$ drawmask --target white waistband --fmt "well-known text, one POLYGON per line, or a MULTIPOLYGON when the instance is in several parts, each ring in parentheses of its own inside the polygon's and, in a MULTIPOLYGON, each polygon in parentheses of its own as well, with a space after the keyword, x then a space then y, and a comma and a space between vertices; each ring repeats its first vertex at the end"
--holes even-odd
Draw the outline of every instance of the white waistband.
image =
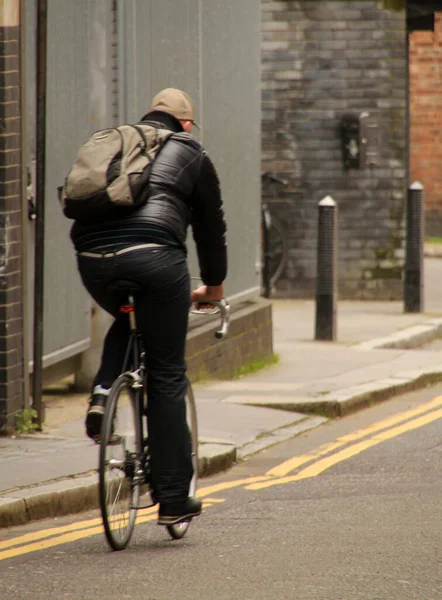
POLYGON ((78 256, 90 257, 95 258, 109 258, 114 256, 123 254, 140 249, 149 248, 156 248, 167 247, 163 244, 150 243, 145 244, 141 244, 124 248, 115 252, 107 253, 82 252, 77 253, 78 256))

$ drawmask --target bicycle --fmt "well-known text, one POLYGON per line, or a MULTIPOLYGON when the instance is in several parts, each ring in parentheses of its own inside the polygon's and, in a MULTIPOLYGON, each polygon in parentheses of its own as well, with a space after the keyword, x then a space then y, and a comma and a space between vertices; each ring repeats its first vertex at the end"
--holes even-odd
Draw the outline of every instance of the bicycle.
MULTIPOLYGON (((281 276, 285 269, 288 257, 288 242, 282 226, 278 219, 270 214, 269 206, 267 202, 262 202, 262 250, 263 254, 262 263, 262 274, 263 296, 270 299, 272 289, 281 276)), ((264 172, 261 177, 263 186, 263 191, 266 190, 271 183, 277 183, 281 185, 287 186, 288 182, 273 175, 268 172, 264 172)))
MULTIPOLYGON (((150 485, 150 462, 148 438, 143 436, 147 428, 147 406, 145 390, 146 366, 146 356, 141 335, 137 329, 135 297, 140 290, 136 283, 119 279, 108 286, 108 292, 122 297, 125 301, 120 302, 120 311, 129 315, 130 334, 121 376, 116 379, 111 388, 106 405, 101 432, 99 459, 99 502, 106 538, 112 550, 122 550, 127 546, 133 533, 137 511, 141 508, 149 508, 155 506, 150 485), (139 507, 141 491, 150 497, 150 505, 139 507)), ((194 496, 196 492, 198 473, 198 441, 196 408, 192 389, 189 382, 186 397, 186 411, 191 440, 192 463, 194 472, 188 495, 194 496)), ((229 322, 229 304, 224 300, 211 302, 221 314, 221 329, 214 334, 220 340, 227 334, 229 322)), ((180 539, 186 534, 191 520, 165 526, 173 539, 180 539)))

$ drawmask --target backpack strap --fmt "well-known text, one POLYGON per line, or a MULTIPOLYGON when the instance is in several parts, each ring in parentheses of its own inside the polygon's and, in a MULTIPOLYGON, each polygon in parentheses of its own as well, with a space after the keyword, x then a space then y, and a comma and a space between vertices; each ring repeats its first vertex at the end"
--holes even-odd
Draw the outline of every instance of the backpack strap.
MULTIPOLYGON (((144 133, 140 127, 134 124, 129 125, 136 130, 140 136, 144 144, 144 150, 148 149, 147 148, 147 141, 145 136, 144 133)), ((149 160, 150 162, 150 159, 149 160)))

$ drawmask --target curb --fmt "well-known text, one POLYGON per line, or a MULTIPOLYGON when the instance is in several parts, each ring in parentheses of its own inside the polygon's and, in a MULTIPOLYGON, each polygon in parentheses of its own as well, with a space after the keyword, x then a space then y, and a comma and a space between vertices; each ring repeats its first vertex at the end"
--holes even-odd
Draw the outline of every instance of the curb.
MULTIPOLYGON (((442 362, 440 366, 400 373, 396 376, 339 390, 328 397, 289 399, 285 402, 280 401, 260 403, 252 402, 244 404, 296 412, 305 414, 305 418, 293 424, 270 431, 241 447, 216 441, 200 443, 204 450, 201 454, 198 465, 199 477, 204 478, 227 470, 235 464, 263 450, 287 440, 320 425, 330 418, 341 417, 381 402, 400 394, 416 390, 442 381, 442 362)), ((60 517, 99 508, 97 474, 89 472, 34 486, 9 491, 8 495, 0 498, 0 528, 23 525, 40 519, 60 517)), ((412 327, 388 337, 367 341, 353 347, 357 350, 400 348, 407 349, 416 347, 442 336, 442 319, 433 319, 425 324, 412 327)))
MULTIPOLYGON (((10 491, 9 495, 0 499, 0 528, 18 526, 42 519, 60 517, 91 510, 99 509, 97 472, 89 472, 38 485, 10 491)), ((213 443, 201 442, 204 449, 198 461, 199 478, 205 478, 226 471, 239 461, 269 447, 298 435, 303 432, 318 426, 328 419, 322 418, 310 418, 306 416, 301 422, 270 431, 258 439, 239 447, 229 443, 213 443)))
POLYGON ((360 350, 389 349, 412 349, 420 347, 430 342, 442 337, 442 318, 434 318, 421 325, 416 325, 382 338, 377 338, 356 344, 353 348, 360 350))
POLYGON ((330 394, 329 398, 299 397, 299 399, 290 398, 285 402, 264 402, 258 403, 254 401, 243 403, 249 406, 263 407, 296 412, 329 419, 339 418, 350 414, 362 409, 367 408, 398 395, 436 384, 442 381, 442 363, 439 371, 433 367, 429 370, 418 370, 393 377, 351 387, 330 394))
MULTIPOLYGON (((320 425, 330 418, 341 417, 389 399, 399 394, 416 390, 442 381, 442 364, 439 370, 418 370, 387 379, 374 381, 338 391, 328 399, 300 398, 298 402, 292 398, 286 403, 264 403, 250 405, 303 413, 307 416, 300 422, 268 432, 263 436, 240 447, 223 444, 205 444, 205 454, 199 458, 199 477, 204 478, 227 470, 232 467, 235 463, 320 425)), ((38 520, 65 516, 99 508, 97 474, 93 473, 74 476, 15 491, 11 490, 10 497, 0 498, 0 528, 23 525, 38 520)))
MULTIPOLYGON (((0 498, 0 528, 23 525, 41 519, 65 516, 99 508, 97 472, 91 474, 81 474, 16 490, 6 491, 5 497, 0 498)), ((227 470, 237 461, 236 446, 215 444, 205 444, 206 454, 198 458, 198 475, 202 478, 227 470)))

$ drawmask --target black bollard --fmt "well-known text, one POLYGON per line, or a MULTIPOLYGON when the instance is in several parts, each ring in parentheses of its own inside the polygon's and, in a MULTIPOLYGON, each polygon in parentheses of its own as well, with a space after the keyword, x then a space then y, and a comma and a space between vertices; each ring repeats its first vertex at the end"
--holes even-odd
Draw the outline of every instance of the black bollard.
POLYGON ((319 202, 318 213, 317 262, 316 299, 316 317, 315 340, 336 340, 336 313, 337 291, 337 204, 330 195, 319 202))
POLYGON ((423 308, 423 254, 424 232, 424 187, 420 182, 416 181, 408 188, 407 203, 406 228, 406 250, 404 274, 404 312, 411 313, 421 312, 423 308))

